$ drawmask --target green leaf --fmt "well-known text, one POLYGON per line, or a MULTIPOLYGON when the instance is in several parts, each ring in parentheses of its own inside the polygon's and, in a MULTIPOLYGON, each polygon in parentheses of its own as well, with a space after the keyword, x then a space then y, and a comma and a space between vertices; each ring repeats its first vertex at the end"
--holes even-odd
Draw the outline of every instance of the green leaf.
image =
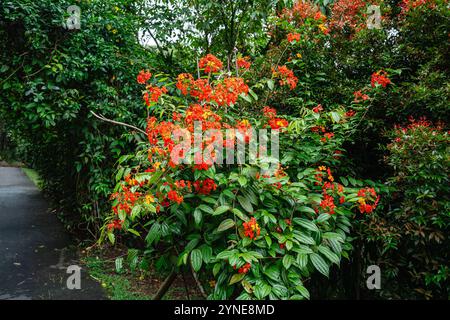
POLYGON ((245 273, 236 273, 238 274, 234 274, 231 278, 229 282, 229 286, 230 285, 234 284, 240 281, 245 277, 245 273))
POLYGON ((198 249, 194 249, 191 253, 191 263, 193 268, 195 272, 198 272, 200 269, 202 265, 203 260, 201 251, 198 249))
POLYGON ((272 288, 267 283, 260 281, 254 286, 254 293, 256 298, 258 299, 262 299, 269 295, 271 292, 272 288))
POLYGON ((139 237, 140 237, 140 233, 137 231, 133 229, 129 228, 127 231, 139 237))
POLYGON ((200 225, 200 224, 202 220, 202 214, 201 209, 200 211, 198 207, 197 209, 194 210, 194 220, 196 224, 196 225, 200 225))
POLYGON ((160 235, 160 230, 161 228, 159 223, 155 222, 150 229, 145 239, 147 244, 150 245, 156 240, 159 239, 160 235))
POLYGON ((253 213, 253 207, 251 203, 248 198, 240 196, 238 196, 237 199, 240 204, 244 209, 245 210, 250 213, 253 213))
POLYGON ((111 244, 114 244, 115 242, 115 237, 114 233, 110 232, 107 233, 108 237, 109 241, 110 239, 111 244))
POLYGON ((123 267, 123 257, 120 257, 115 259, 115 269, 117 273, 120 273, 122 271, 123 267))
POLYGON ((272 90, 274 89, 274 81, 272 79, 268 79, 267 84, 269 89, 272 90))
POLYGON ((344 241, 343 237, 340 234, 332 232, 327 232, 322 235, 323 240, 324 239, 333 239, 343 243, 344 241))
POLYGON ((235 226, 235 224, 234 220, 230 219, 225 219, 227 220, 222 221, 218 228, 217 229, 218 232, 222 232, 226 230, 235 226))
POLYGON ((213 268, 213 276, 216 277, 216 276, 220 270, 221 269, 221 265, 220 263, 216 263, 213 268))
POLYGON ((341 119, 340 115, 339 114, 339 113, 333 111, 333 112, 330 113, 331 115, 332 120, 336 123, 338 123, 341 119))
POLYGON ((300 225, 309 230, 315 232, 319 232, 319 230, 317 226, 312 221, 302 218, 298 218, 298 217, 293 219, 293 222, 300 225))
POLYGON ((298 254, 297 257, 297 263, 299 268, 302 269, 306 268, 308 260, 308 255, 306 254, 298 254))
POLYGON ((321 245, 321 246, 318 247, 318 251, 321 253, 328 259, 333 263, 339 265, 340 261, 340 260, 339 256, 334 253, 327 247, 321 245))
POLYGON ((306 206, 300 206, 297 210, 301 212, 305 212, 309 213, 316 214, 314 210, 314 209, 311 208, 306 206))
POLYGON ((321 273, 327 277, 329 276, 329 267, 328 265, 322 257, 316 253, 312 253, 310 256, 310 259, 314 267, 321 273))
POLYGON ((275 281, 280 281, 280 270, 278 266, 274 265, 273 265, 270 267, 265 269, 263 273, 269 277, 271 279, 275 281))
POLYGON ((331 218, 331 215, 327 213, 323 213, 321 214, 317 217, 315 221, 318 223, 322 223, 326 221, 331 218))
POLYGON ((214 215, 219 215, 224 213, 229 210, 230 210, 230 207, 226 205, 222 205, 224 206, 220 206, 214 210, 214 215))
POLYGON ((296 288, 303 297, 309 300, 310 298, 310 294, 308 290, 303 286, 299 285, 300 286, 296 286, 296 288))
POLYGON ((295 238, 302 243, 311 245, 315 245, 315 242, 313 238, 309 236, 302 233, 300 233, 295 235, 295 238))
POLYGON ((197 207, 197 208, 207 213, 212 215, 214 214, 214 210, 210 207, 204 204, 202 204, 197 207))
POLYGON ((295 260, 291 255, 287 254, 283 257, 282 261, 283 265, 287 271, 289 269, 291 265, 295 262, 295 260))

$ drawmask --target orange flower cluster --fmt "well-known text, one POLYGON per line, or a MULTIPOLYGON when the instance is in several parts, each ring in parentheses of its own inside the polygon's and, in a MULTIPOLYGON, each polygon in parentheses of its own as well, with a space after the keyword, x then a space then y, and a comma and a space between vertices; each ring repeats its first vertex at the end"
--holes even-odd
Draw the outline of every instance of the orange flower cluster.
POLYGON ((323 106, 322 108, 321 104, 318 104, 317 106, 312 109, 314 113, 318 113, 322 111, 323 111, 323 106))
POLYGON ((380 198, 377 194, 375 190, 372 188, 363 188, 358 191, 358 197, 360 197, 358 200, 359 205, 359 209, 361 213, 371 213, 377 206, 380 198), (373 202, 372 204, 366 203, 368 202, 373 202))
POLYGON ((211 191, 215 191, 217 188, 217 186, 213 179, 207 178, 203 180, 198 180, 193 183, 194 188, 197 193, 200 194, 207 195, 211 193, 211 191))
POLYGON ((116 229, 120 230, 122 227, 123 221, 118 219, 114 219, 112 223, 107 224, 107 229, 109 230, 116 229))
POLYGON ((379 72, 374 72, 371 77, 371 86, 374 87, 378 84, 382 86, 384 88, 389 84, 391 83, 390 79, 387 76, 387 72, 386 72, 382 70, 377 71, 379 72))
POLYGON ((244 235, 249 238, 253 240, 254 239, 258 236, 260 235, 260 228, 255 218, 253 216, 248 222, 244 222, 243 224, 244 230, 244 235))
POLYGON ((239 69, 244 69, 248 70, 251 66, 251 62, 250 64, 249 59, 251 58, 247 57, 241 57, 237 59, 236 62, 239 69))
POLYGON ((359 29, 365 26, 365 20, 363 15, 365 12, 367 5, 367 1, 363 0, 338 0, 334 2, 332 9, 332 15, 330 21, 331 26, 335 28, 342 29, 346 26, 352 28, 357 28, 359 29))
POLYGON ((369 99, 369 96, 366 94, 364 94, 360 91, 356 91, 353 93, 354 97, 354 102, 359 103, 357 102, 364 101, 365 101, 369 99))
POLYGON ((294 40, 298 42, 299 40, 300 42, 300 34, 298 33, 289 33, 287 36, 288 43, 289 42, 293 42, 294 40))
POLYGON ((170 190, 167 195, 168 199, 179 204, 181 204, 183 201, 184 200, 183 196, 178 194, 177 191, 173 190, 170 190))
POLYGON ((148 85, 146 89, 149 90, 145 92, 143 98, 147 106, 150 106, 150 102, 158 102, 159 98, 164 94, 168 92, 166 87, 161 87, 148 85))
POLYGON ((131 188, 124 185, 122 185, 122 192, 116 192, 111 195, 111 199, 113 200, 114 199, 118 200, 118 204, 117 204, 112 208, 114 213, 117 215, 121 212, 125 212, 128 216, 131 212, 132 208, 140 196, 140 193, 131 191, 131 188))
POLYGON ((314 18, 320 12, 320 8, 312 2, 308 1, 298 1, 290 8, 285 8, 282 12, 281 17, 289 21, 294 21, 298 23, 302 23, 305 19, 310 18, 314 18))
POLYGON ((262 109, 262 110, 264 117, 268 118, 268 125, 273 129, 279 129, 288 127, 289 123, 287 120, 280 118, 276 118, 277 113, 276 109, 267 106, 262 109))
POLYGON ((223 64, 218 58, 211 54, 207 54, 206 56, 201 58, 199 62, 199 68, 204 69, 205 73, 217 72, 222 69, 223 65, 223 64))
POLYGON ((151 78, 152 74, 147 70, 148 71, 141 70, 137 77, 137 82, 140 84, 146 84, 147 81, 151 78))
POLYGON ((276 118, 271 118, 273 119, 269 119, 268 124, 272 129, 277 129, 286 128, 289 124, 287 120, 286 119, 276 118))
POLYGON ((248 94, 249 88, 242 78, 232 77, 227 77, 213 86, 209 83, 207 79, 200 79, 194 80, 192 75, 184 73, 179 75, 177 79, 176 87, 181 91, 183 95, 187 95, 188 93, 193 97, 197 98, 200 102, 204 101, 205 102, 215 101, 219 106, 235 104, 240 94, 248 94))
POLYGON ((282 66, 277 66, 277 68, 276 69, 272 68, 273 77, 280 78, 279 81, 280 85, 285 85, 289 86, 291 90, 295 89, 297 85, 298 81, 298 78, 294 75, 293 71, 289 69, 284 65, 282 66))
POLYGON ((215 86, 214 91, 210 99, 213 100, 220 106, 226 105, 228 106, 236 103, 238 98, 241 93, 248 94, 249 88, 242 78, 228 77, 223 80, 223 82, 220 82, 215 86))

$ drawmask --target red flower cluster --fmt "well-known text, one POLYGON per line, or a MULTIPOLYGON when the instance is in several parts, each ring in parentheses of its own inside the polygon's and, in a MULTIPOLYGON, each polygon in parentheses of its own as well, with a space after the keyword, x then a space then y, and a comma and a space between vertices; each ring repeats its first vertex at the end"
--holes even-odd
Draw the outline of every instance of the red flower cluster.
POLYGON ((367 1, 363 0, 338 0, 334 2, 332 9, 331 26, 337 28, 342 29, 346 26, 352 28, 363 28, 365 20, 363 14, 366 12, 362 12, 367 8, 367 1))
POLYGON ((319 7, 313 3, 309 1, 297 1, 291 8, 287 8, 283 9, 281 16, 285 19, 289 21, 294 21, 298 23, 302 23, 305 19, 310 18, 315 18, 320 11, 319 7))
POLYGON ((147 81, 151 78, 152 74, 147 70, 148 71, 141 70, 137 77, 137 82, 140 84, 146 84, 147 81))
POLYGON ((373 73, 371 77, 371 86, 374 87, 378 84, 382 86, 383 88, 387 86, 387 85, 391 83, 390 79, 387 77, 387 73, 385 71, 381 70, 378 71, 373 73))
POLYGON ((260 235, 260 228, 255 218, 253 216, 248 222, 244 222, 243 224, 244 230, 244 235, 249 238, 251 239, 255 239, 256 237, 260 235))
POLYGON ((275 117, 277 112, 276 113, 276 109, 268 107, 269 106, 267 106, 262 109, 263 113, 264 116, 270 119, 275 117))
POLYGON ((243 93, 248 94, 249 88, 242 78, 228 77, 223 80, 223 82, 218 83, 215 87, 211 99, 215 101, 219 106, 235 104, 240 94, 243 93))
POLYGON ((287 127, 289 124, 287 120, 279 118, 273 118, 268 121, 268 125, 273 129, 278 129, 287 127))
POLYGON ((114 219, 112 223, 107 224, 107 229, 109 230, 116 229, 120 230, 122 227, 122 225, 123 221, 118 219, 114 219))
POLYGON ((243 274, 245 274, 249 272, 251 267, 251 264, 249 263, 244 264, 240 269, 239 267, 238 273, 243 274))
POLYGON ((358 191, 358 197, 360 197, 358 200, 359 205, 359 209, 361 213, 371 213, 377 206, 380 198, 377 194, 375 190, 372 188, 363 188, 358 191), (372 204, 368 204, 367 201, 373 202, 372 204))
POLYGON ((217 186, 213 179, 207 178, 203 180, 198 180, 193 183, 193 187, 194 187, 196 193, 200 194, 207 195, 211 193, 211 191, 215 191, 217 188, 217 186))
POLYGON ((359 103, 357 102, 364 101, 365 101, 369 99, 369 96, 366 94, 364 94, 360 91, 356 91, 353 93, 354 97, 354 102, 359 103))
POLYGON ((213 86, 209 83, 207 79, 200 79, 194 80, 193 76, 186 73, 178 75, 176 86, 182 93, 184 95, 190 94, 191 96, 196 98, 200 101, 210 102, 211 101, 215 101, 219 106, 235 104, 240 94, 248 94, 249 88, 242 78, 232 77, 227 77, 213 86))
POLYGON ((238 68, 243 69, 247 69, 247 70, 251 67, 251 63, 247 60, 249 60, 249 57, 239 57, 236 62, 238 67, 238 68))
POLYGON ((122 211, 126 213, 128 216, 131 212, 132 208, 137 200, 139 199, 140 195, 140 193, 131 191, 131 188, 124 185, 122 185, 122 192, 116 192, 111 195, 111 199, 117 199, 119 203, 112 207, 114 213, 117 215, 122 211))
POLYGON ((298 33, 289 33, 287 36, 288 43, 289 42, 293 42, 294 40, 298 42, 300 39, 300 34, 298 33))
POLYGON ((223 64, 218 58, 211 54, 207 54, 206 56, 201 58, 199 62, 199 68, 204 69, 205 73, 217 72, 222 69, 223 65, 223 64))
POLYGON ((147 86, 147 88, 148 91, 145 92, 143 97, 145 102, 147 106, 150 106, 150 101, 154 102, 158 102, 158 101, 162 94, 167 93, 167 91, 166 87, 150 86, 151 85, 147 86))
POLYGON ((293 71, 289 69, 284 65, 282 66, 278 66, 276 69, 272 68, 272 72, 274 77, 280 78, 279 82, 281 86, 282 85, 286 85, 289 86, 291 90, 295 89, 297 85, 298 81, 298 78, 294 75, 293 71))
POLYGON ((321 104, 318 104, 317 106, 312 109, 314 113, 318 113, 322 111, 323 111, 323 106, 322 108, 321 104))
POLYGON ((168 199, 179 204, 181 204, 182 203, 184 199, 182 195, 180 195, 174 190, 170 190, 167 195, 168 199))

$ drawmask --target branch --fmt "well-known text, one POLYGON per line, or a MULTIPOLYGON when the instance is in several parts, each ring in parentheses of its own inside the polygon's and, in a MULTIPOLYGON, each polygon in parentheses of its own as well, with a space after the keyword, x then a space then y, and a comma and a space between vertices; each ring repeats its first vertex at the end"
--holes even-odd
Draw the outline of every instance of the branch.
POLYGON ((198 278, 198 277, 197 273, 192 269, 194 268, 191 268, 192 274, 195 281, 202 295, 206 300, 207 296, 207 295, 203 287, 198 278))
POLYGON ((112 123, 118 125, 126 126, 136 130, 144 134, 145 136, 147 133, 145 131, 139 128, 129 124, 113 120, 103 117, 105 116, 99 115, 98 115, 91 110, 89 111, 97 118, 103 121, 112 123))
POLYGON ((162 298, 168 290, 174 281, 177 275, 175 271, 173 269, 161 286, 158 291, 152 299, 153 300, 161 300, 162 298))

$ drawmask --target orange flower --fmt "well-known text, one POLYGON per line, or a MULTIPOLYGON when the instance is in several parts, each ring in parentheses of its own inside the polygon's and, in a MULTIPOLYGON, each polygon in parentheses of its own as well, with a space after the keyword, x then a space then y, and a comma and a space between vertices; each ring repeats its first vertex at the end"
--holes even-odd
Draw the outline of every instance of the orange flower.
POLYGON ((249 69, 251 67, 251 63, 247 60, 249 60, 249 57, 241 57, 243 58, 238 58, 236 62, 238 67, 238 68, 243 69, 249 69))
POLYGON ((206 56, 201 58, 199 62, 199 68, 204 69, 205 73, 216 72, 222 69, 223 65, 223 64, 218 58, 211 54, 207 54, 206 56))
POLYGON ((296 33, 289 33, 287 36, 288 43, 289 42, 293 42, 294 40, 298 42, 300 39, 300 34, 296 33))
POLYGON ((147 70, 148 71, 141 70, 137 77, 137 82, 140 84, 145 84, 150 78, 152 74, 147 70))
POLYGON ((258 236, 260 235, 260 228, 255 218, 253 216, 248 222, 244 222, 243 224, 244 230, 244 234, 245 236, 251 238, 249 239, 254 239, 258 236))

